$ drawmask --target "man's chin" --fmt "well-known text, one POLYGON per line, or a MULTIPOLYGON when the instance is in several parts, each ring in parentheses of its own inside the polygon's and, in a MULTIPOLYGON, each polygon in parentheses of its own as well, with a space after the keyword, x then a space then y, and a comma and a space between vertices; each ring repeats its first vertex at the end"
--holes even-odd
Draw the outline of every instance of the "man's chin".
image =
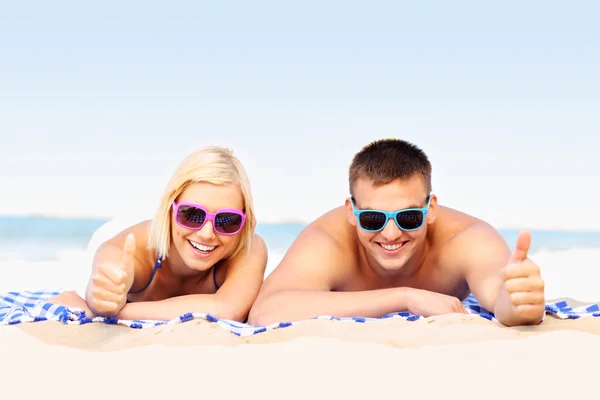
POLYGON ((381 266, 384 270, 392 272, 393 271, 399 271, 403 269, 405 265, 404 263, 393 263, 395 264, 389 263, 382 263, 381 266))
POLYGON ((388 271, 399 271, 405 266, 406 262, 404 256, 400 257, 391 258, 387 257, 375 257, 376 262, 378 263, 381 269, 388 271))

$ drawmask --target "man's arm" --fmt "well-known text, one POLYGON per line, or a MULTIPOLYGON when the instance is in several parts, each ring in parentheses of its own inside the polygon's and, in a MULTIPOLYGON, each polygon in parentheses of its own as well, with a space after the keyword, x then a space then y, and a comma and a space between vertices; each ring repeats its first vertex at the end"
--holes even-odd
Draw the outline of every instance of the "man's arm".
POLYGON ((242 251, 228 262, 225 282, 215 294, 197 294, 180 296, 158 301, 135 302, 126 304, 116 316, 120 319, 129 319, 170 320, 189 312, 194 313, 208 313, 218 318, 243 322, 246 318, 251 307, 261 287, 267 262, 267 249, 263 239, 256 235, 249 255, 242 251))
POLYGON ((335 317, 380 317, 389 313, 408 310, 414 304, 415 310, 434 310, 441 312, 464 312, 459 300, 452 297, 405 287, 362 291, 347 292, 335 291, 338 282, 348 279, 356 262, 352 259, 353 255, 344 250, 330 235, 318 228, 308 227, 297 238, 279 265, 266 280, 249 316, 249 323, 255 325, 267 325, 273 323, 303 320, 323 315, 329 315, 335 317))
POLYGON ((498 321, 507 326, 511 326, 540 323, 544 314, 544 283, 540 274, 539 267, 526 257, 530 242, 524 243, 522 233, 513 253, 500 234, 492 227, 484 223, 477 223, 460 234, 447 244, 449 251, 445 251, 444 257, 450 257, 458 267, 463 269, 470 290, 481 305, 486 309, 493 312, 498 321))

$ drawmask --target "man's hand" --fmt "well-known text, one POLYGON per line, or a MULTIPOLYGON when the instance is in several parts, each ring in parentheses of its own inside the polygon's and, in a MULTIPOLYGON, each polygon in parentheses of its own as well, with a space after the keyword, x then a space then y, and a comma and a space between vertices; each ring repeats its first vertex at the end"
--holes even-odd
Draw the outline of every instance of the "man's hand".
POLYGON ((134 255, 136 246, 135 242, 135 238, 133 234, 129 234, 125 240, 122 259, 118 264, 110 263, 101 263, 96 270, 91 279, 93 285, 91 291, 91 298, 89 302, 90 308, 101 316, 113 316, 117 314, 125 304, 127 299, 127 294, 133 283, 134 275, 134 255))
POLYGON ((516 247, 508 263, 501 273, 504 287, 510 298, 514 314, 518 317, 534 323, 541 321, 545 311, 545 307, 544 282, 541 276, 540 269, 533 261, 528 258, 528 253, 531 241, 531 236, 529 232, 520 232, 517 240, 516 247))
POLYGON ((419 289, 411 289, 407 294, 407 307, 409 312, 413 314, 425 317, 444 314, 457 313, 466 314, 467 312, 458 298, 435 292, 419 289))

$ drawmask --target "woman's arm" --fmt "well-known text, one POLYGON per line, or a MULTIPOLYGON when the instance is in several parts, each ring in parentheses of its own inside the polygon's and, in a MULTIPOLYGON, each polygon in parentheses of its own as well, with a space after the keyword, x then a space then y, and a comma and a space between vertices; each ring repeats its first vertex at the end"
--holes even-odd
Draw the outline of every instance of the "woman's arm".
POLYGON ((103 316, 115 316, 125 304, 129 290, 141 285, 143 280, 149 278, 150 269, 148 265, 147 235, 147 223, 142 223, 129 228, 102 244, 97 250, 92 263, 92 270, 85 294, 87 304, 95 314, 103 316))
POLYGON ((233 258, 227 261, 227 270, 224 283, 216 294, 197 294, 180 296, 158 301, 127 303, 116 316, 120 319, 135 320, 171 320, 187 313, 208 313, 217 318, 242 322, 247 318, 250 309, 257 296, 263 281, 268 257, 266 243, 256 234, 249 253, 242 251, 233 258))

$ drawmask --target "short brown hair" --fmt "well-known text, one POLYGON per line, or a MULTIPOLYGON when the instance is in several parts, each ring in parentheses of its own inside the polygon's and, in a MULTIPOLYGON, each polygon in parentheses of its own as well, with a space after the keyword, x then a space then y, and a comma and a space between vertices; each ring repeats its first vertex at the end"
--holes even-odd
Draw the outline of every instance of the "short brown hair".
POLYGON ((431 177, 432 167, 426 154, 415 145, 403 140, 390 138, 373 141, 362 148, 354 157, 349 169, 349 185, 350 193, 353 197, 353 188, 358 179, 365 178, 372 180, 375 185, 387 184, 397 179, 405 180, 417 175, 422 179, 428 192, 431 193, 431 177))

